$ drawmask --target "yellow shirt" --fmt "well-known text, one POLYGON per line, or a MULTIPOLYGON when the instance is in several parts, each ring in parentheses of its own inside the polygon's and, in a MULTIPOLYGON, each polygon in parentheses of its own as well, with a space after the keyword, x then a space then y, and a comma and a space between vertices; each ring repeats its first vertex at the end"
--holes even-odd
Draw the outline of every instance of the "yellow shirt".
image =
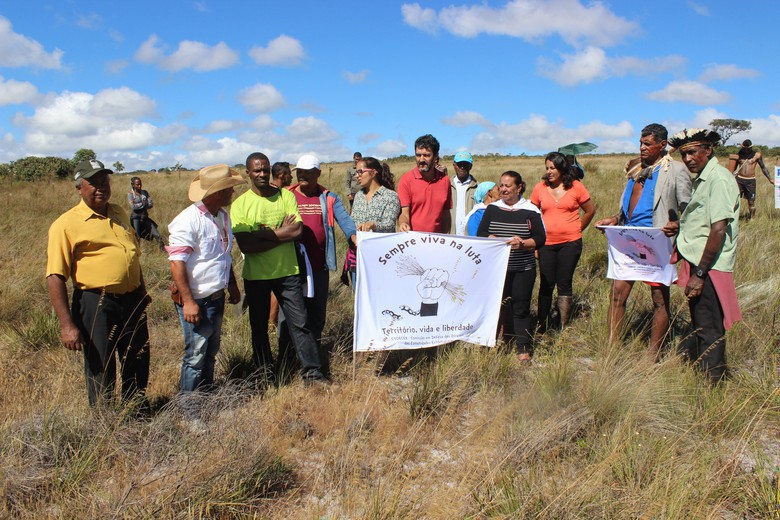
POLYGON ((103 290, 112 294, 124 294, 137 289, 141 283, 140 250, 137 239, 126 214, 120 206, 113 204, 108 204, 107 217, 101 216, 88 207, 82 200, 79 204, 61 215, 50 227, 47 251, 47 263, 46 276, 57 274, 66 278, 72 278, 75 287, 83 290, 92 289, 103 290))

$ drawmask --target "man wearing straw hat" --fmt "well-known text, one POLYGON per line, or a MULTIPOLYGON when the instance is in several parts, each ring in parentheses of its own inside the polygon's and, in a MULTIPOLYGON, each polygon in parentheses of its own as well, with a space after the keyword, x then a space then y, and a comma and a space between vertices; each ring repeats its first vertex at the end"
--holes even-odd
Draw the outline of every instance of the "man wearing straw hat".
POLYGON ((77 163, 74 177, 81 202, 58 218, 49 229, 46 276, 50 298, 60 323, 62 341, 66 348, 84 353, 84 367, 89 403, 92 407, 112 397, 116 376, 116 357, 119 359, 122 381, 122 398, 127 400, 144 393, 147 386, 150 360, 148 330, 145 310, 149 301, 141 271, 138 239, 125 211, 118 205, 110 204, 111 190, 109 176, 113 172, 96 159, 77 163), (71 307, 68 307, 67 278, 72 278, 74 288, 71 307))
POLYGON ((174 298, 184 335, 185 351, 181 366, 180 388, 183 393, 202 389, 207 390, 213 385, 215 360, 219 350, 226 288, 228 292, 228 302, 234 304, 240 301, 240 294, 232 267, 231 251, 233 239, 229 215, 223 208, 231 203, 235 186, 246 183, 241 176, 223 163, 201 169, 189 186, 189 198, 193 203, 174 218, 168 227, 170 235, 170 244, 167 248, 173 280, 175 284, 174 298))
POLYGON ((736 254, 739 214, 739 189, 730 172, 719 164, 712 150, 720 141, 720 135, 708 129, 687 129, 675 134, 668 143, 679 150, 683 161, 691 173, 695 175, 691 200, 678 222, 670 222, 663 229, 670 237, 680 228, 675 244, 682 261, 677 284, 684 288, 689 303, 691 319, 696 335, 695 349, 691 352, 696 364, 705 372, 713 383, 719 382, 726 373, 725 333, 733 323, 741 319, 733 275, 736 254))

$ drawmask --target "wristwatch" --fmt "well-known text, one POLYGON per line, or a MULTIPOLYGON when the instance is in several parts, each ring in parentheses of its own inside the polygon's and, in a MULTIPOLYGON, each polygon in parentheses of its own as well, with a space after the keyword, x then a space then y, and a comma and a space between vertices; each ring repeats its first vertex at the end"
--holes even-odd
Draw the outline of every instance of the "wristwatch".
POLYGON ((698 277, 702 279, 707 275, 708 270, 702 269, 701 267, 697 266, 694 270, 694 274, 698 277))

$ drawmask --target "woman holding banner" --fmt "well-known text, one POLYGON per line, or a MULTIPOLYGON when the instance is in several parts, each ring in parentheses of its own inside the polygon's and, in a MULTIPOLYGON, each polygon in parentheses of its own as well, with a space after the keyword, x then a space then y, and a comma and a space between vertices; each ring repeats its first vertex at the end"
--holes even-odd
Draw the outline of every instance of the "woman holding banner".
POLYGON ((553 151, 545 157, 546 173, 534 188, 530 198, 531 202, 540 209, 547 234, 545 243, 538 251, 540 278, 538 301, 538 316, 539 332, 545 332, 552 303, 553 289, 557 286, 558 295, 557 299, 561 328, 565 327, 571 315, 573 304, 573 275, 582 251, 582 232, 590 223, 595 213, 596 208, 585 186, 576 178, 575 173, 564 155, 553 151))
POLYGON ((361 189, 355 195, 352 213, 352 217, 356 224, 359 231, 371 231, 383 233, 394 232, 397 219, 400 213, 400 202, 397 194, 394 190, 394 179, 388 165, 372 157, 366 157, 358 161, 355 174, 361 189))
MULTIPOLYGON (((401 211, 399 198, 394 189, 394 182, 393 175, 386 163, 381 163, 373 157, 365 157, 357 162, 355 175, 361 188, 355 195, 351 215, 359 231, 371 231, 381 233, 390 233, 395 232, 396 222, 401 211)), ((348 272, 354 289, 355 277, 355 248, 351 245, 347 253, 342 281, 346 278, 348 272)))
POLYGON ((526 187, 520 174, 514 171, 507 171, 502 174, 499 184, 499 192, 501 199, 487 206, 478 230, 478 236, 497 238, 506 238, 511 250, 503 292, 502 310, 499 326, 503 324, 503 340, 508 343, 514 341, 518 350, 518 360, 525 362, 530 361, 533 352, 530 319, 530 303, 536 275, 536 264, 534 251, 544 245, 546 236, 539 209, 522 197, 526 187))

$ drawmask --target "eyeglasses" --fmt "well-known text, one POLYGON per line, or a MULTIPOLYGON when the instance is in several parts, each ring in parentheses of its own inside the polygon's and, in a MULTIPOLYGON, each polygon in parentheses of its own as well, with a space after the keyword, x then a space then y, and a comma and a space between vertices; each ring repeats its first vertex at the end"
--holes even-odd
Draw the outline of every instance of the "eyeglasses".
POLYGON ((355 171, 355 175, 358 176, 362 175, 364 173, 375 171, 377 171, 373 169, 359 169, 355 171))

